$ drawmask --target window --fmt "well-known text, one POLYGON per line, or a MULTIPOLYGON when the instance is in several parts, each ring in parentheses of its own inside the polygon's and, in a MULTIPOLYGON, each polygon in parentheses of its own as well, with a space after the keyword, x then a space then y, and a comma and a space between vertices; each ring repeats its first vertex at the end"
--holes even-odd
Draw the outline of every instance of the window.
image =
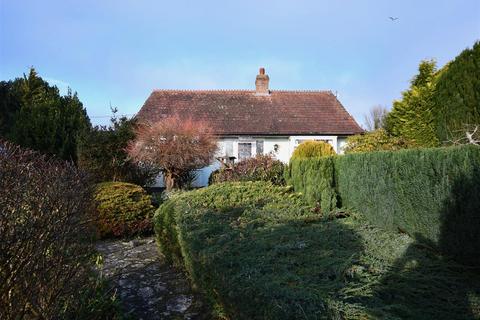
POLYGON ((233 156, 233 141, 226 141, 224 142, 225 148, 225 156, 228 157, 233 156))
POLYGON ((256 143, 256 155, 263 155, 264 151, 264 141, 262 140, 257 140, 256 143))
POLYGON ((250 158, 252 155, 252 143, 238 143, 238 160, 241 161, 245 159, 250 158))

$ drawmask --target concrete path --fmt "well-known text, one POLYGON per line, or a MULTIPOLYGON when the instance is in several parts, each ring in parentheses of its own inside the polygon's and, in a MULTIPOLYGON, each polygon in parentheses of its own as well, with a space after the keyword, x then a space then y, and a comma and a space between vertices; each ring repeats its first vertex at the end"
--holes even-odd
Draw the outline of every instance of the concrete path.
POLYGON ((100 242, 96 246, 103 259, 103 264, 100 271, 104 277, 108 279, 116 291, 126 314, 135 319, 151 320, 162 319, 207 319, 203 304, 198 296, 193 293, 184 274, 165 263, 158 251, 154 237, 125 242, 121 240, 100 242))

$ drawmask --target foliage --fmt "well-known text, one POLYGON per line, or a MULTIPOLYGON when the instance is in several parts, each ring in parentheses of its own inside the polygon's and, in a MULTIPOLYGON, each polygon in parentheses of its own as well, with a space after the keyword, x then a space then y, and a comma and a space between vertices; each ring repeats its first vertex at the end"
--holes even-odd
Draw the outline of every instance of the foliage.
POLYGON ((471 49, 466 49, 443 69, 446 69, 437 77, 435 93, 433 99, 437 111, 435 115, 436 124, 436 134, 441 142, 450 142, 464 136, 466 130, 473 129, 469 126, 480 125, 480 42, 476 42, 471 49))
POLYGON ((76 161, 79 136, 90 128, 90 121, 76 93, 69 91, 67 95, 61 96, 57 87, 51 86, 37 74, 35 70, 31 68, 29 74, 9 82, 1 81, 0 86, 0 135, 17 144, 49 154, 56 155, 62 159, 76 161))
POLYGON ((477 231, 480 226, 480 146, 468 146, 430 149, 406 150, 394 152, 362 153, 338 157, 335 164, 338 190, 343 205, 363 213, 372 223, 393 230, 399 230, 424 239, 434 247, 466 264, 480 265, 480 259, 477 253, 480 246, 480 237, 477 231))
POLYGON ((183 119, 178 116, 173 116, 152 124, 144 124, 138 128, 136 140, 129 144, 129 154, 138 162, 160 168, 163 172, 165 179, 165 183, 167 190, 180 187, 181 178, 191 171, 204 167, 210 164, 217 149, 216 139, 210 134, 211 130, 205 122, 197 121, 190 119, 183 119))
POLYGON ((96 220, 99 233, 101 237, 106 237, 113 236, 117 237, 122 236, 132 236, 146 233, 152 230, 152 220, 154 209, 151 203, 151 197, 139 186, 133 184, 121 182, 106 182, 97 185, 94 197, 97 215, 96 220))
POLYGON ((0 137, 5 137, 12 131, 15 120, 15 116, 17 112, 21 107, 21 93, 20 82, 22 82, 18 79, 15 81, 0 81, 0 137))
POLYGON ((85 289, 89 272, 90 260, 92 255, 90 219, 91 189, 84 174, 76 169, 72 164, 50 159, 35 152, 23 149, 8 143, 0 142, 0 189, 2 193, 0 200, 0 319, 55 319, 68 309, 75 313, 78 307, 79 292, 85 289))
POLYGON ((334 156, 329 157, 315 158, 292 159, 288 167, 287 184, 292 185, 297 192, 301 192, 309 204, 319 207, 322 213, 327 214, 334 210, 337 205, 337 195, 335 190, 334 171, 334 156))
MULTIPOLYGON (((402 94, 402 100, 394 102, 393 108, 387 117, 386 126, 387 131, 393 135, 414 141, 417 145, 425 147, 437 146, 441 144, 456 144, 460 142, 469 143, 468 139, 464 139, 466 132, 472 132, 476 126, 480 126, 480 42, 476 42, 471 49, 465 49, 462 53, 440 70, 437 69, 434 61, 421 61, 419 68, 419 73, 412 79, 410 88, 402 94)), ((480 140, 480 133, 475 138, 480 140)))
POLYGON ((289 192, 289 188, 276 186, 263 182, 220 183, 200 190, 178 194, 162 205, 155 214, 155 229, 162 252, 185 268, 194 285, 204 293, 217 308, 220 317, 231 319, 459 319, 479 317, 480 313, 479 275, 450 261, 443 260, 404 234, 389 233, 373 227, 360 216, 353 215, 343 219, 324 219, 303 202, 300 196, 289 192))
POLYGON ((402 93, 402 100, 394 101, 392 111, 387 115, 386 127, 390 134, 409 140, 413 141, 418 145, 424 147, 429 147, 438 146, 439 142, 436 134, 435 119, 435 115, 438 111, 435 106, 432 100, 435 88, 435 79, 438 73, 435 61, 422 61, 419 66, 419 73, 412 79, 410 88, 402 93))
POLYGON ((93 271, 85 286, 79 293, 78 300, 75 301, 75 307, 67 306, 58 318, 68 320, 74 319, 81 320, 129 320, 131 319, 122 309, 119 298, 116 292, 112 290, 107 281, 94 272, 93 271))
POLYGON ((113 114, 110 127, 101 126, 97 126, 83 136, 79 145, 79 158, 78 163, 79 167, 89 172, 95 182, 117 181, 128 182, 144 186, 152 183, 159 172, 152 167, 133 162, 128 155, 126 149, 128 145, 135 137, 136 120, 123 117, 117 118, 115 114, 117 110, 112 108, 113 114))
POLYGON ((269 181, 275 184, 281 185, 285 182, 283 177, 284 165, 281 161, 275 159, 269 155, 258 155, 255 157, 246 159, 235 164, 231 167, 225 167, 217 170, 212 173, 209 179, 209 184, 232 181, 269 181))
POLYGON ((367 131, 372 131, 384 128, 386 120, 388 113, 387 109, 383 106, 379 105, 372 107, 367 115, 365 115, 364 119, 367 131))
POLYGON ((305 158, 318 157, 334 155, 336 154, 333 148, 329 143, 321 141, 315 141, 306 141, 300 144, 294 151, 292 155, 291 159, 296 159, 305 158))
POLYGON ((377 130, 360 135, 351 136, 347 138, 347 142, 344 148, 345 154, 361 152, 367 152, 380 151, 387 150, 392 151, 415 147, 416 145, 414 142, 409 140, 402 137, 398 137, 390 135, 383 129, 377 129, 377 130))

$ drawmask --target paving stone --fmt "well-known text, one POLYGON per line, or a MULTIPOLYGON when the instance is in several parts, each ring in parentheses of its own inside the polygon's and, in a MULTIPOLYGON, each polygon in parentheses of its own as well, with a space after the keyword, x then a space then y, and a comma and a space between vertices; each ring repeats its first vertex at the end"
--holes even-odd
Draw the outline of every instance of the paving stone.
POLYGON ((112 287, 117 290, 124 311, 135 319, 147 319, 151 320, 162 319, 184 319, 201 320, 209 318, 200 297, 192 291, 184 274, 166 263, 158 251, 156 243, 153 237, 128 241, 111 241, 99 242, 96 247, 99 252, 103 257, 103 264, 98 271, 110 281, 112 287))

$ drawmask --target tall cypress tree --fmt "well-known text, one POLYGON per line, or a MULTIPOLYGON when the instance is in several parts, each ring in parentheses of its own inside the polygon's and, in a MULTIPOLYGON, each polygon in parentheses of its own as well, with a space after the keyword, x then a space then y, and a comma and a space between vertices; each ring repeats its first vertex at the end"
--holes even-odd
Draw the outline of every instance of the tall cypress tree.
POLYGON ((419 146, 429 147, 438 145, 438 140, 436 134, 435 121, 435 106, 432 101, 435 85, 435 78, 438 72, 435 61, 422 61, 419 66, 419 73, 412 79, 410 88, 402 93, 402 100, 394 101, 392 111, 388 114, 386 122, 386 128, 389 133, 395 136, 402 137, 413 142, 419 146))
POLYGON ((436 127, 436 132, 440 141, 445 142, 453 141, 461 137, 465 137, 465 131, 470 130, 475 126, 479 126, 480 131, 480 42, 476 42, 472 48, 465 50, 445 67, 443 72, 439 76, 436 82, 436 90, 433 99, 436 111, 435 117, 436 127))

